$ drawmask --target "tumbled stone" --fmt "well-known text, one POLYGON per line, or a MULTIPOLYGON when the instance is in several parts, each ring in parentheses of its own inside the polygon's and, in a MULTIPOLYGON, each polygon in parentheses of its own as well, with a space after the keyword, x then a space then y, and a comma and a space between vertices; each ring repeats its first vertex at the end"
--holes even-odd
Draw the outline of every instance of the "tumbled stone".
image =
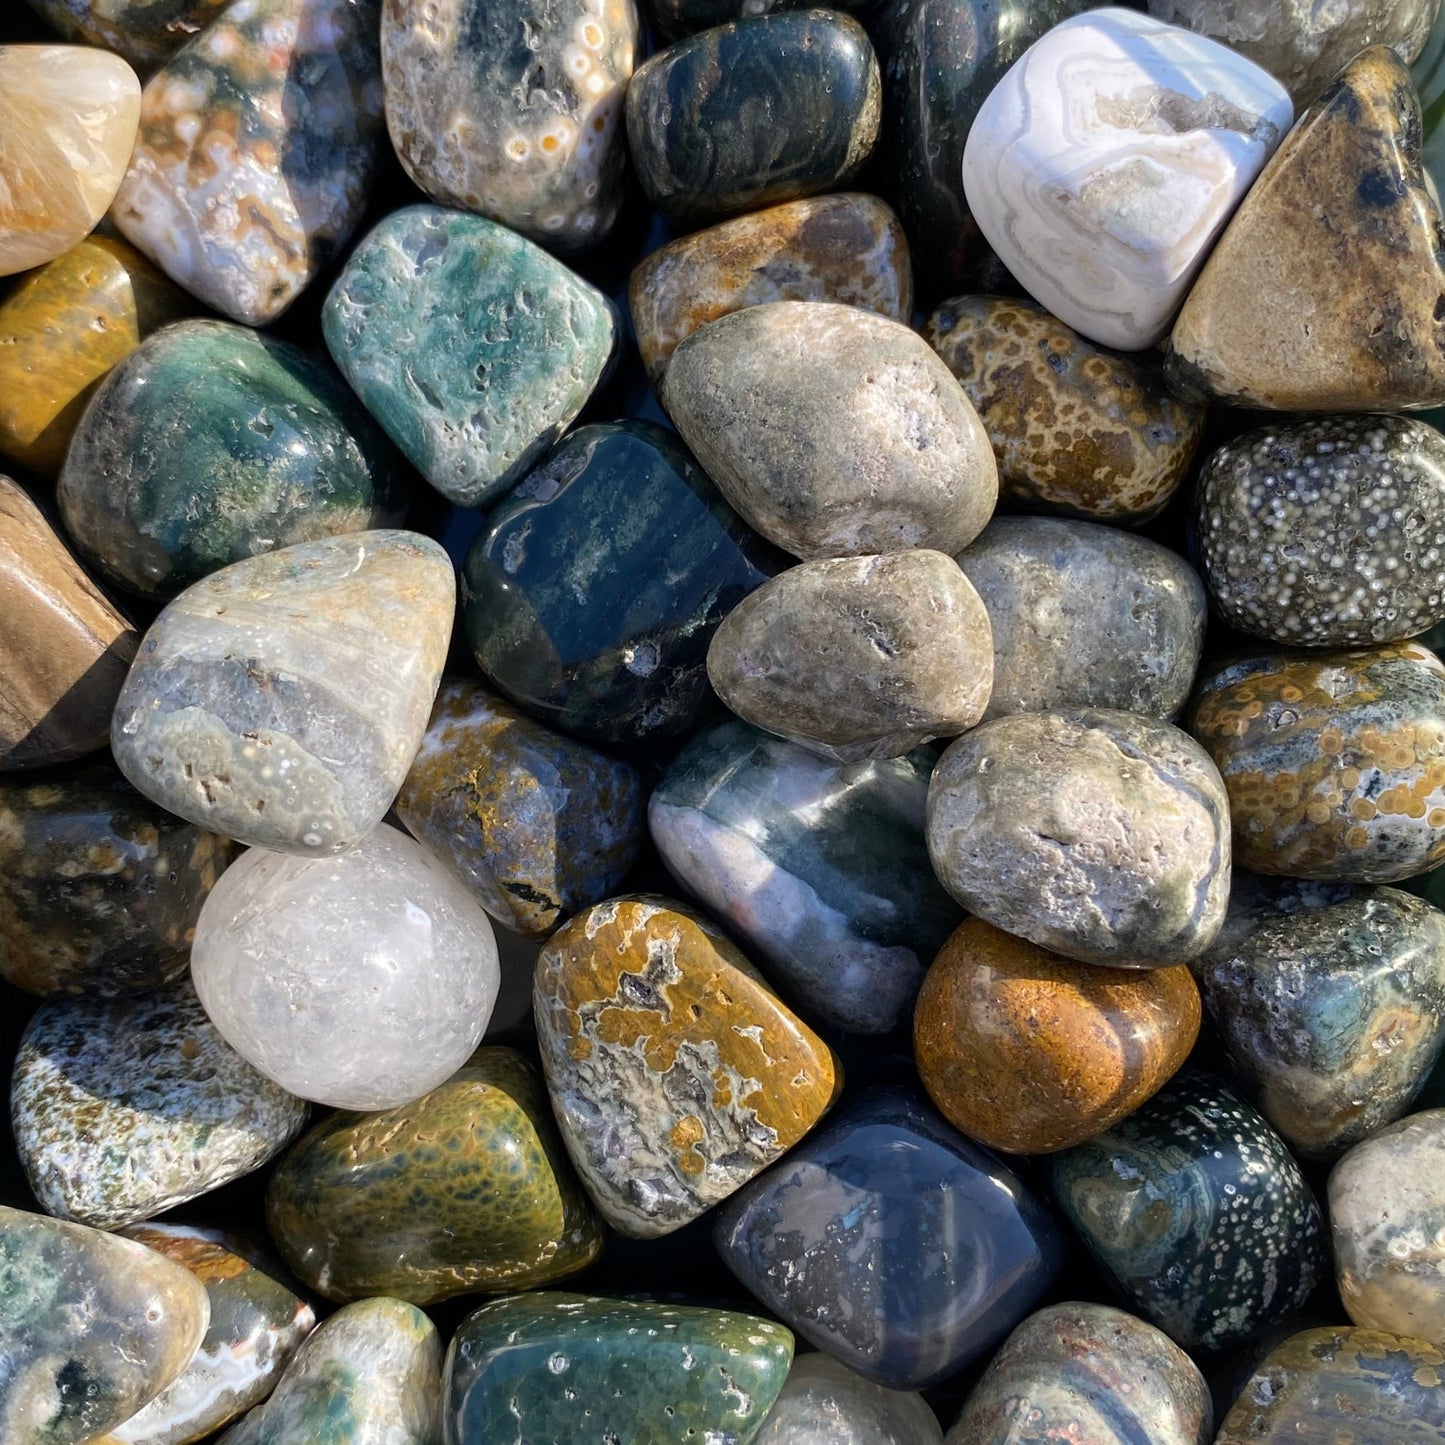
POLYGON ((1190 961, 1212 942, 1226 915, 1230 869, 1229 808, 1223 785, 1207 754, 1188 735, 1166 723, 1104 708, 1020 714, 990 721, 951 745, 933 771, 928 802, 927 839, 935 870, 947 890, 969 912, 1068 959, 1140 969, 1190 961))
POLYGON ((878 61, 861 26, 847 14, 810 10, 739 20, 711 28, 660 51, 638 69, 627 93, 626 120, 631 159, 646 197, 673 222, 693 228, 742 212, 823 192, 846 189, 872 150, 880 124, 881 94, 878 61))
POLYGON ((57 483, 57 499, 68 532, 86 558, 106 579, 147 598, 169 598, 232 561, 316 538, 398 525, 406 513, 409 470, 333 368, 284 341, 226 322, 191 319, 163 328, 117 365, 99 386, 77 427, 57 483))
POLYGON ((829 559, 803 563, 780 574, 735 607, 715 634, 708 653, 708 674, 721 699, 744 720, 840 763, 897 757, 938 736, 953 736, 977 724, 987 705, 992 677, 992 644, 988 616, 974 589, 952 559, 936 551, 919 550, 891 555, 829 559))
POLYGON ((782 563, 729 507, 708 475, 671 433, 647 421, 627 421, 579 428, 561 441, 491 513, 468 553, 463 574, 464 625, 472 653, 485 677, 507 696, 549 724, 598 742, 629 742, 687 732, 716 709, 707 676, 708 645, 723 618, 782 563))
POLYGON ((331 1115, 299 1142, 273 1174, 267 1197, 268 1230, 290 1266, 308 1286, 338 1303, 383 1294, 425 1306, 461 1293, 518 1291, 553 1282, 588 1266, 602 1248, 603 1230, 568 1164, 542 1080, 532 1064, 508 1048, 484 1047, 444 1083, 413 1103, 379 1113, 331 1115))
POLYGON ((465 507, 485 506, 515 484, 574 420, 600 380, 612 353, 618 326, 606 298, 544 251, 493 222, 428 206, 412 206, 390 214, 357 245, 324 304, 322 320, 327 347, 352 387, 419 471, 450 500, 465 507))
POLYGON ((377 39, 380 0, 234 0, 209 27, 168 60, 145 86, 135 149, 111 214, 125 236, 193 295, 235 321, 258 327, 277 319, 344 246, 365 211, 381 156, 383 107, 377 39))
POLYGON ((984 1441, 1015 1439, 1020 1442, 1085 1441, 1094 1445, 1206 1445, 1212 1438, 1213 1413, 1209 1391, 1195 1363, 1163 1333, 1121 1310, 1098 1304, 1076 1302, 1053 1305, 1025 1319, 997 1353, 947 1439, 948 1445, 978 1445, 984 1441))
POLYGON ((194 584, 168 605, 147 633, 115 708, 110 740, 116 761, 132 783, 158 804, 200 826, 247 844, 299 853, 326 854, 350 848, 378 823, 396 796, 421 741, 446 656, 456 588, 451 563, 440 546, 416 533, 382 530, 302 543, 236 562, 194 584))
POLYGON ((0 476, 0 614, 6 621, 0 633, 0 772, 42 767, 84 756, 105 746, 113 710, 139 639, 129 622, 94 585, 29 496, 8 477, 0 476))
POLYGON ((830 1107, 841 1087, 841 1074, 829 1048, 779 1001, 750 963, 720 931, 685 906, 659 897, 638 895, 595 905, 559 930, 537 956, 533 1004, 542 1062, 567 1151, 596 1205, 610 1224, 628 1237, 651 1238, 674 1231, 733 1192, 795 1145, 830 1107))
POLYGON ((1435 314, 1445 283, 1445 263, 1436 248, 1443 220, 1420 163, 1420 107, 1405 64, 1390 50, 1377 46, 1359 55, 1307 110, 1252 189, 1194 285, 1170 336, 1166 373, 1177 391, 1245 407, 1289 411, 1391 411, 1445 404, 1445 307, 1435 314))
POLYGON ((19 281, 0 304, 0 451, 42 475, 55 475, 64 459, 67 446, 97 382, 154 331, 194 311, 194 303, 128 244, 97 234, 19 281))
POLYGON ((747 308, 710 323, 678 346, 667 369, 663 399, 676 426, 728 499, 754 529, 791 553, 807 559, 929 548, 954 554, 984 528, 998 499, 997 469, 986 433, 966 395, 936 355, 911 329, 895 321, 837 303, 788 301, 747 308))
POLYGON ((1219 666, 1202 677, 1189 728, 1212 756, 1228 790, 1236 862, 1261 873, 1384 884, 1412 876, 1445 861, 1445 664, 1419 643, 1401 642, 1370 650, 1258 656, 1219 666))
POLYGON ((52 261, 83 241, 112 203, 130 158, 141 109, 140 84, 133 70, 122 58, 84 46, 0 45, 0 172, 6 180, 0 196, 0 277, 52 261))
POLYGON ((1133 526, 1165 508, 1186 476, 1203 432, 1204 406, 1179 400, 1166 387, 1158 359, 1115 353, 1096 346, 1030 300, 1010 297, 964 296, 944 303, 929 319, 922 333, 959 381, 982 420, 995 453, 1002 497, 1023 507, 1133 526))
POLYGON ((1230 1089, 1204 1074, 1188 1069, 1127 1118, 1096 1138, 1051 1158, 1051 1192, 1087 1247, 1131 1305, 1186 1349, 1218 1351, 1247 1340, 1305 1303, 1324 1268, 1320 1209, 1294 1159, 1263 1118, 1230 1089))
POLYGON ((942 1445, 943 1435, 933 1411, 918 1392, 888 1390, 864 1378, 824 1352, 795 1358, 786 1381, 752 1445, 942 1445))
POLYGON ((265 1075, 301 1097, 337 1108, 381 1110, 409 1103, 443 1082, 465 1061, 480 1040, 498 993, 499 972, 495 938, 485 914, 460 881, 411 838, 383 823, 342 856, 305 858, 254 848, 224 874, 202 909, 192 953, 192 973, 202 1004, 228 1043, 265 1075))
POLYGON ((931 760, 919 752, 895 759, 841 765, 730 719, 698 735, 679 753, 652 793, 647 809, 652 838, 670 873, 768 963, 772 977, 791 992, 805 1013, 857 1033, 890 1031, 911 1007, 929 961, 961 917, 933 875, 922 834, 931 760))
POLYGON ((0 1205, 0 1336, 5 1339, 4 1367, 0 1374, 0 1438, 13 1445, 80 1445, 131 1418, 182 1372, 203 1340, 210 1314, 206 1289, 190 1271, 137 1243, 82 1226, 0 1205))
POLYGON ((1006 1166, 954 1130, 910 1090, 892 1086, 870 1090, 721 1208, 713 1236, 724 1261, 752 1293, 799 1334, 864 1376, 891 1389, 924 1389, 986 1353, 1008 1333, 1048 1289, 1062 1261, 1062 1243, 1052 1215, 1006 1166))
MULTIPOLYGON (((777 12, 811 7, 810 0, 643 0, 643 5, 661 35, 675 37, 742 19, 777 12)), ((852 12, 865 11, 872 7, 873 0, 839 0, 833 9, 852 12)))
POLYGON ((427 732, 396 802, 396 812, 413 836, 454 869, 492 918, 529 937, 545 937, 570 915, 614 893, 636 859, 644 831, 642 781, 636 768, 546 729, 469 681, 452 680, 442 683, 427 732))
POLYGON ((1412 69, 1412 78, 1420 98, 1422 114, 1422 160, 1426 172, 1435 183, 1438 192, 1442 178, 1445 174, 1445 128, 1440 124, 1444 114, 1439 102, 1445 93, 1445 25, 1437 20, 1412 69))
POLYGON ((633 271, 627 297, 640 352, 654 387, 661 383, 676 346, 707 323, 746 308, 782 300, 847 304, 906 324, 911 320, 913 287, 909 245, 898 219, 884 203, 869 195, 844 193, 789 202, 685 236, 649 254, 633 271))
POLYGON ((163 60, 214 19, 230 0, 29 0, 30 5, 54 28, 69 39, 114 51, 143 72, 163 60))
POLYGON ((1149 539, 1092 523, 1039 517, 997 517, 957 560, 988 610, 994 649, 993 686, 984 718, 1073 707, 1107 708, 1168 720, 1184 709, 1199 665, 1207 618, 1207 598, 1196 572, 1177 554, 1149 539))
POLYGON ((634 0, 424 0, 389 0, 382 17, 381 44, 388 127, 396 151, 410 178, 438 203, 481 213, 552 250, 570 254, 600 242, 615 223, 622 201, 627 146, 622 124, 624 100, 639 48, 639 23, 634 0))
POLYGON ((785 1380, 792 1354, 792 1335, 776 1324, 748 1315, 717 1310, 553 1292, 516 1296, 483 1306, 463 1321, 447 1353, 444 1413, 447 1439, 458 1445, 489 1445, 512 1433, 536 1445, 570 1445, 583 1437, 664 1445, 690 1445, 694 1440, 750 1441, 785 1380))
POLYGON ((1288 129, 1294 113, 1287 93, 1266 71, 1211 40, 1117 7, 1067 18, 1033 45, 987 96, 968 133, 962 162, 966 200, 981 230, 1012 274, 1048 311, 1095 342, 1128 350, 1145 350, 1162 339, 1212 244, 1288 129))

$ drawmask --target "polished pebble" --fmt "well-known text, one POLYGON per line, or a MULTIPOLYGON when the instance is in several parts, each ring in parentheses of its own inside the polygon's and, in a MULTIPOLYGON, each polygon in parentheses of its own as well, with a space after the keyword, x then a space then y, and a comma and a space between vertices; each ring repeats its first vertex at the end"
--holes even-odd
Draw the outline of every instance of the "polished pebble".
POLYGON ((116 52, 144 73, 175 51, 217 17, 230 0, 28 0, 32 8, 69 39, 116 52))
POLYGON ((942 1445, 943 1436, 935 1414, 918 1392, 889 1390, 866 1379, 826 1353, 818 1352, 795 1358, 784 1387, 751 1445, 942 1445))

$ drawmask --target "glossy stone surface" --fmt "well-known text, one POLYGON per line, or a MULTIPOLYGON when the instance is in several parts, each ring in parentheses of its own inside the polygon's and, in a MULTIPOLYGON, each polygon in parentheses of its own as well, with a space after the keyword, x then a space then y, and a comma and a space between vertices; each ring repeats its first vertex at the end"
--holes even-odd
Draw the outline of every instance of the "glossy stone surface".
POLYGON ((783 1388, 752 1445, 942 1445, 943 1435, 932 1409, 917 1392, 888 1390, 864 1378, 827 1354, 815 1353, 795 1358, 783 1388))
POLYGON ((1052 1194, 1086 1246, 1134 1308, 1186 1349, 1218 1351, 1246 1341, 1305 1303, 1325 1265, 1320 1209, 1291 1154, 1263 1118, 1230 1089, 1205 1074, 1189 1069, 1113 1129, 1051 1160, 1052 1194))
POLYGON ((30 5, 54 28, 69 39, 116 52, 143 73, 167 57, 218 16, 229 0, 29 0, 30 5))
POLYGON ((17 1445, 78 1445, 124 1422, 146 1405, 183 1370, 202 1341, 210 1317, 205 1287, 188 1270, 132 1241, 37 1214, 0 1206, 0 1335, 7 1341, 0 1373, 0 1437, 17 1445))
POLYGON ((881 95, 877 59, 861 26, 845 14, 812 10, 740 20, 705 31, 662 50, 637 70, 627 95, 626 116, 630 153, 639 181, 650 202, 672 221, 691 229, 742 212, 827 191, 846 189, 869 155, 880 127, 881 95))
POLYGON ((618 325, 606 298, 544 251, 493 222, 426 205, 393 211, 356 246, 325 302, 322 319, 327 346, 352 387, 414 465, 448 499, 465 507, 486 506, 515 484, 576 417, 604 373, 615 342, 618 325))
POLYGON ((674 735, 691 730, 715 708, 705 669, 709 642, 724 617, 780 565, 731 509, 707 475, 672 434, 648 422, 630 421, 582 427, 560 442, 493 511, 468 553, 462 582, 467 639, 483 675, 498 689, 545 722, 594 741, 615 743, 674 735))
POLYGON ((571 914, 614 893, 636 858, 644 832, 642 781, 636 768, 548 730, 470 681, 452 680, 442 683, 427 732, 396 802, 397 814, 416 838, 456 871, 488 913, 508 927, 530 937, 545 937, 571 914))
POLYGON ((0 452, 47 477, 58 472, 72 435, 97 382, 155 330, 194 311, 194 303, 137 252, 121 241, 94 235, 20 281, 0 304, 0 452))
POLYGON ((1445 404, 1445 312, 1436 318, 1435 305, 1445 286, 1445 266, 1436 249, 1442 222, 1438 204, 1428 193, 1420 158, 1420 107, 1405 64, 1391 51, 1378 46, 1358 55, 1305 113, 1251 191, 1201 273, 1170 335, 1166 374, 1182 395, 1203 395, 1238 406, 1289 411, 1392 411, 1445 404))
POLYGON ((103 748, 109 735, 111 714, 139 640, 129 621, 98 590, 28 494, 9 478, 0 474, 0 614, 6 621, 0 636, 0 772, 43 767, 80 757, 103 748))
POLYGON ((1211 1021, 1224 1046, 1232 1075, 1291 1148, 1303 1158, 1331 1158, 1403 1113, 1433 1066, 1445 1041, 1445 913, 1397 889, 1262 878, 1240 870, 1235 873, 1230 915, 1217 943, 1193 965, 1211 1021))
POLYGON ((634 0, 410 0, 387 0, 382 17, 381 47, 388 127, 397 153, 413 182, 440 204, 480 212, 556 252, 575 253, 601 241, 615 222, 623 197, 626 142, 622 124, 624 98, 637 56, 639 24, 634 0))
POLYGON ((167 606, 147 633, 115 707, 110 739, 117 764, 135 786, 160 805, 197 825, 248 844, 306 854, 327 854, 350 848, 377 824, 390 806, 420 745, 447 652, 456 587, 450 560, 439 545, 416 533, 382 530, 301 543, 237 562, 193 585, 167 606))
POLYGON ((411 838, 383 823, 348 852, 333 858, 304 858, 258 849, 247 852, 222 878, 203 907, 192 952, 192 975, 205 1009, 233 1049, 292 1093, 337 1108, 381 1110, 409 1103, 443 1082, 468 1058, 483 1034, 500 986, 496 944, 489 920, 460 881, 411 838))
POLYGON ((842 765, 730 719, 696 736, 675 759, 650 796, 647 815, 653 841, 672 875, 767 963, 771 977, 791 993, 806 1014, 855 1032, 882 1033, 894 1028, 911 1007, 929 961, 962 915, 932 875, 922 834, 930 761, 924 754, 842 765))
POLYGON ((1075 1440, 1101 1445, 1205 1445, 1212 1439, 1213 1413, 1208 1389, 1195 1363, 1164 1334, 1123 1311, 1099 1304, 1072 1302, 1044 1308, 1024 1321, 999 1350, 947 1438, 947 1445, 977 1445, 984 1441, 1010 1441, 1012 1445, 1038 1445, 1075 1440))
POLYGON ((893 1389, 920 1389, 949 1375, 990 1350, 1025 1316, 1052 1282, 1062 1258, 1062 1242, 1051 1214, 1005 1165, 958 1133, 910 1090, 891 1086, 869 1091, 722 1207, 713 1236, 724 1261, 752 1293, 800 1334, 870 1380, 893 1389))
POLYGON ((676 346, 707 323, 746 308, 786 300, 846 304, 907 324, 912 313, 913 283, 909 244, 895 214, 881 201, 867 194, 848 193, 801 199, 728 221, 674 241, 649 254, 633 271, 627 296, 640 353, 654 387, 660 384, 676 346))
POLYGON ((651 1445, 689 1445, 694 1440, 750 1441, 786 1378, 794 1344, 788 1330, 753 1316, 715 1310, 547 1292, 512 1297, 482 1307, 463 1322, 448 1351, 444 1387, 446 1437, 456 1445, 486 1445, 523 1430, 530 1445, 572 1445, 580 1439, 646 1441, 651 1445))
POLYGON ((136 147, 111 214, 124 235, 192 294, 235 321, 258 327, 278 318, 344 246, 364 212, 382 152, 382 99, 377 41, 380 0, 234 0, 210 26, 167 61, 145 85, 136 147))
POLYGON ((66 527, 84 557, 109 581, 147 598, 169 598, 228 563, 302 541, 398 525, 406 513, 409 469, 331 366, 283 341, 225 322, 192 319, 167 327, 121 361, 100 384, 76 429, 57 484, 57 498, 66 527))
POLYGON ((992 674, 992 642, 987 614, 974 589, 951 558, 929 549, 887 555, 818 560, 789 568, 736 606, 715 634, 708 655, 708 675, 724 703, 746 721, 840 763, 901 756, 934 737, 953 736, 976 724, 987 706, 992 674))
MULTIPOLYGON (((643 0, 644 7, 660 34, 669 38, 724 24, 730 21, 781 11, 810 8, 806 0, 643 0)), ((829 8, 851 12, 868 11, 874 0, 839 0, 838 5, 829 8)))
POLYGON ((1445 861, 1445 665, 1420 643, 1401 642, 1366 651, 1265 655, 1219 666, 1202 677, 1189 726, 1218 766, 1228 791, 1236 861, 1254 872, 1383 884, 1409 877, 1445 861))
POLYGON ((1178 400, 1167 388, 1157 358, 1115 353, 1095 345, 1026 298, 963 295, 945 303, 931 315, 922 333, 958 380, 983 421, 995 453, 1002 498, 1025 508, 1129 525, 1145 521, 1165 507, 1187 474, 1203 431, 1204 407, 1178 400))
POLYGON ((322 1121, 282 1161, 267 1190, 268 1231, 299 1278, 331 1300, 342 1302, 385 1294, 425 1306, 460 1293, 524 1291, 565 1277, 590 1264, 602 1248, 603 1230, 567 1162, 542 1079, 533 1065, 508 1048, 484 1047, 444 1083, 411 1104, 374 1114, 338 1113, 322 1121))

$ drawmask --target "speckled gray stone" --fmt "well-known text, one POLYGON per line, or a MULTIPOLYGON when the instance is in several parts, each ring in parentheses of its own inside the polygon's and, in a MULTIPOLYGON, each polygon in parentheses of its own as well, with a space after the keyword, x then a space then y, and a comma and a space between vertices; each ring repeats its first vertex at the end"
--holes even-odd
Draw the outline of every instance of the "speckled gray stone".
POLYGON ((827 1353, 818 1352, 795 1358, 787 1379, 752 1445, 941 1445, 943 1436, 936 1417, 920 1393, 888 1389, 855 1372, 827 1353))
POLYGON ((744 720, 841 763, 900 756, 932 738, 956 735, 977 724, 987 705, 992 677, 992 643, 988 615, 972 586, 952 558, 928 549, 882 556, 810 561, 781 573, 744 599, 715 633, 708 654, 708 676, 722 700, 744 720))
POLYGON ((1227 909, 1231 858, 1228 807, 1222 780, 1202 747, 1170 724, 1104 708, 1019 714, 990 721, 948 747, 931 776, 926 836, 934 867, 945 887, 971 914, 1068 958, 1118 967, 1150 967, 1190 961, 1215 939, 1227 909))
POLYGON ((986 606, 994 635, 994 684, 985 720, 1013 713, 1093 705, 1170 720, 1183 709, 1199 665, 1207 615, 1207 597, 1196 573, 1180 556, 1157 543, 1124 531, 1087 522, 1028 516, 996 518, 957 560, 986 606))
POLYGON ((976 537, 991 517, 998 495, 997 467, 988 435, 973 406, 947 366, 915 332, 897 321, 833 302, 782 301, 743 309, 704 326, 677 346, 666 373, 663 396, 672 420, 731 504, 757 532, 799 557, 810 558, 877 553, 924 547, 955 554, 976 537))

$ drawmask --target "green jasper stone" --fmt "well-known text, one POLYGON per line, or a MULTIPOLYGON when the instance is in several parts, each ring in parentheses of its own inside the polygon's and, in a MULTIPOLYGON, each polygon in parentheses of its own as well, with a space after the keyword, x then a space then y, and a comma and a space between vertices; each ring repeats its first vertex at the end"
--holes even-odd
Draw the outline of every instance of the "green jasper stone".
POLYGON ((614 1441, 624 1445, 699 1445, 714 1442, 744 1445, 757 1433, 788 1374, 794 1339, 786 1328, 751 1316, 708 1309, 547 1292, 511 1297, 482 1307, 462 1323, 447 1354, 444 1409, 448 1445, 488 1445, 517 1438, 534 1445, 580 1445, 614 1441))
POLYGON ((609 366, 618 332, 617 314, 603 295, 542 249, 491 220, 420 204, 390 214, 358 244, 323 306, 323 331, 331 355, 374 416, 431 484, 460 506, 483 506, 513 485, 580 412, 609 366))
POLYGON ((67 39, 115 51, 142 73, 160 63, 208 25, 229 4, 231 0, 30 0, 31 7, 67 39))
POLYGON ((850 16, 815 9, 735 21, 697 34, 658 53, 636 71, 627 95, 627 128, 633 164, 646 195, 669 219, 690 227, 704 225, 744 211, 845 187, 868 157, 880 128, 881 88, 878 61, 863 29, 850 16))
POLYGON ((266 1199, 269 1230, 288 1264, 303 1281, 331 1300, 344 1301, 382 1294, 427 1305, 458 1294, 532 1288, 577 1272, 598 1257, 605 1233, 566 1160, 542 1080, 533 1066, 509 1048, 484 1047, 447 1082, 410 1104, 377 1113, 336 1113, 317 1126, 286 1156, 273 1176, 266 1199))
POLYGON ((464 622, 468 641, 483 674, 508 697, 545 722, 595 741, 616 743, 684 733, 717 706, 705 672, 709 641, 726 615, 776 569, 780 560, 728 506, 709 477, 671 433, 649 423, 632 421, 584 427, 567 437, 492 513, 468 554, 463 575, 464 622))
POLYGON ((102 382, 78 426, 56 487, 61 515, 80 551, 106 578, 144 597, 168 598, 229 563, 290 544, 400 523, 406 510, 409 470, 331 366, 283 341, 225 321, 180 321, 153 334, 102 382))

